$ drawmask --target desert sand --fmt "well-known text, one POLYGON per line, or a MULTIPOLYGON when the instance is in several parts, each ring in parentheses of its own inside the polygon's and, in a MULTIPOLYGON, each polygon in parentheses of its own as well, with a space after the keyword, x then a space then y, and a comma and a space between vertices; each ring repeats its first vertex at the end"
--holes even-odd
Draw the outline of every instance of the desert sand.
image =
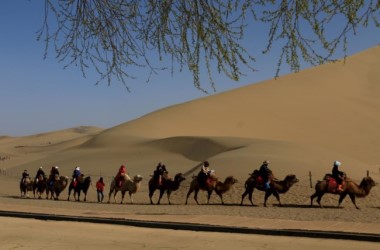
MULTIPOLYGON (((331 170, 333 161, 338 160, 342 162, 342 168, 352 180, 359 184, 368 173, 376 182, 380 183, 380 87, 378 83, 380 79, 380 47, 375 47, 335 63, 323 65, 292 74, 181 104, 165 108, 111 128, 81 127, 21 137, 0 136, 0 210, 147 220, 156 220, 266 228, 291 228, 373 233, 380 233, 380 192, 378 186, 373 187, 367 197, 357 199, 358 211, 348 197, 343 201, 341 209, 336 209, 338 196, 327 194, 321 199, 325 208, 309 207, 315 183, 331 170), (67 189, 62 192, 59 201, 29 198, 21 198, 18 186, 22 171, 26 168, 33 176, 41 165, 47 174, 53 165, 58 165, 61 174, 70 177, 75 166, 80 166, 83 173, 92 177, 93 183, 89 191, 86 202, 67 201, 67 189), (280 207, 273 196, 269 198, 267 208, 263 207, 264 193, 256 190, 253 195, 255 206, 251 206, 247 200, 240 206, 241 195, 244 191, 244 183, 254 169, 258 168, 265 159, 270 161, 270 167, 277 178, 283 180, 287 174, 295 174, 299 180, 287 193, 279 195, 284 207, 280 207), (214 193, 206 206, 206 192, 198 194, 201 205, 197 206, 191 195, 188 205, 184 205, 191 179, 200 169, 199 164, 207 159, 221 181, 231 174, 239 181, 224 196, 225 206, 221 205, 219 198, 214 193), (120 164, 125 164, 131 177, 140 173, 144 178, 141 188, 134 196, 134 204, 126 197, 123 204, 98 204, 96 200, 95 181, 102 175, 106 183, 105 202, 108 198, 109 185, 120 164), (164 162, 171 176, 181 172, 187 178, 171 196, 172 205, 168 205, 165 195, 160 206, 150 206, 148 195, 148 182, 158 162, 164 162)), ((270 240, 269 248, 275 249, 286 244, 292 245, 291 249, 304 249, 305 244, 317 248, 318 240, 305 243, 306 239, 274 237, 254 236, 175 231, 175 241, 184 245, 167 245, 168 241, 173 241, 173 230, 124 228, 108 225, 89 225, 65 222, 44 222, 31 220, 0 218, 1 224, 10 229, 2 232, 1 241, 7 240, 6 249, 18 246, 22 248, 41 248, 49 242, 59 249, 91 248, 97 246, 117 248, 130 243, 134 249, 143 246, 150 248, 190 248, 201 247, 205 240, 217 248, 229 248, 231 242, 240 242, 230 246, 242 248, 251 248, 254 241, 260 250, 270 240), (47 224, 60 228, 59 236, 44 237, 44 241, 36 241, 39 229, 41 235, 52 233, 47 224), (88 238, 88 245, 72 245, 75 238, 88 238), (72 227, 83 227, 79 236, 73 231, 72 227), (194 237, 201 240, 194 243, 194 237), (20 240, 17 235, 25 236, 20 240), (133 235, 128 238, 122 235, 133 235)))

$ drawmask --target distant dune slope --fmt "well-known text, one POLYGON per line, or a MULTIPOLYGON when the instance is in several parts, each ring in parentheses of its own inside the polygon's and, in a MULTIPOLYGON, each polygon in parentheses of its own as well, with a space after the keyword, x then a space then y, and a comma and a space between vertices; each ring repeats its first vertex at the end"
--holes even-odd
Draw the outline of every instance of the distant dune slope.
POLYGON ((159 138, 186 136, 215 136, 249 138, 295 142, 347 154, 369 164, 380 163, 380 87, 380 46, 379 46, 350 57, 346 59, 345 63, 341 62, 332 63, 305 70, 296 74, 287 75, 275 80, 271 80, 177 105, 157 111, 130 122, 125 123, 104 132, 111 134, 123 136, 131 135, 135 136, 159 138))

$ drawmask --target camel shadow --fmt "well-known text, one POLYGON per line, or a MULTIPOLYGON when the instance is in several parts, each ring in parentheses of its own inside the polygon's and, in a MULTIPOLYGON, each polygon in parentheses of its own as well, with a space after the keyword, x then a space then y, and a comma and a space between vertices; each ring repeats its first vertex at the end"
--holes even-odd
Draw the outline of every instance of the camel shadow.
POLYGON ((311 208, 322 209, 320 208, 325 209, 342 209, 345 207, 343 206, 339 206, 341 207, 329 205, 325 205, 321 207, 319 205, 315 205, 311 206, 309 205, 306 207, 311 208))
MULTIPOLYGON (((10 199, 17 199, 17 200, 21 199, 25 199, 38 200, 42 200, 37 198, 39 197, 33 197, 33 193, 31 196, 30 194, 27 198, 27 196, 23 197, 14 195, 6 195, 2 196, 2 197, 10 199)), ((42 199, 44 199, 43 197, 42 199)))
POLYGON ((13 195, 5 195, 1 197, 12 199, 18 199, 16 200, 24 199, 37 200, 35 201, 40 200, 53 201, 57 202, 58 201, 63 202, 67 201, 67 200, 63 198, 59 198, 58 200, 52 199, 46 199, 46 197, 40 197, 42 198, 34 197, 33 196, 33 195, 28 196, 30 197, 24 197, 13 195))
MULTIPOLYGON (((231 207, 258 207, 258 205, 253 205, 253 206, 249 204, 245 204, 241 205, 237 203, 223 203, 225 204, 219 203, 208 203, 210 204, 205 203, 195 204, 197 203, 193 204, 189 204, 187 205, 204 206, 214 206, 231 207)), ((180 203, 179 205, 181 205, 180 203)))
POLYGON ((13 195, 6 195, 2 197, 8 198, 15 199, 24 199, 24 197, 13 195))
MULTIPOLYGON (((283 204, 281 205, 277 204, 273 204, 273 207, 277 207, 292 208, 310 208, 310 205, 302 204, 283 204)), ((314 206, 312 207, 316 207, 318 206, 314 206)))
POLYGON ((251 205, 252 204, 238 204, 235 206, 244 207, 261 207, 257 204, 251 205))

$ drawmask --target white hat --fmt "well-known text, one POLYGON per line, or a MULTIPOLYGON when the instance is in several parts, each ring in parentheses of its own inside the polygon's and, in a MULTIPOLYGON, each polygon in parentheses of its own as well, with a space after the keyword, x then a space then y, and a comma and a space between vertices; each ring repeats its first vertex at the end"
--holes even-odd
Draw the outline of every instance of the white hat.
POLYGON ((53 168, 57 169, 60 167, 56 166, 53 168))
POLYGON ((80 170, 80 168, 78 167, 76 167, 75 170, 80 170))
POLYGON ((39 169, 42 169, 44 167, 40 166, 39 169))
POLYGON ((342 163, 338 161, 334 161, 334 165, 336 166, 340 166, 341 164, 342 163))

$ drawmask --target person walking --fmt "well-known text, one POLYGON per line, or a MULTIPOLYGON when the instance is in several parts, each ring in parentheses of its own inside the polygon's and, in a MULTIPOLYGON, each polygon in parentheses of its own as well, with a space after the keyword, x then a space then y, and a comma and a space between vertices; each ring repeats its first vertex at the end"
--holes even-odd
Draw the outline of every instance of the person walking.
POLYGON ((98 203, 102 203, 103 201, 104 196, 103 192, 104 190, 105 184, 103 180, 103 177, 99 177, 101 178, 97 181, 96 185, 97 193, 97 197, 98 203))

